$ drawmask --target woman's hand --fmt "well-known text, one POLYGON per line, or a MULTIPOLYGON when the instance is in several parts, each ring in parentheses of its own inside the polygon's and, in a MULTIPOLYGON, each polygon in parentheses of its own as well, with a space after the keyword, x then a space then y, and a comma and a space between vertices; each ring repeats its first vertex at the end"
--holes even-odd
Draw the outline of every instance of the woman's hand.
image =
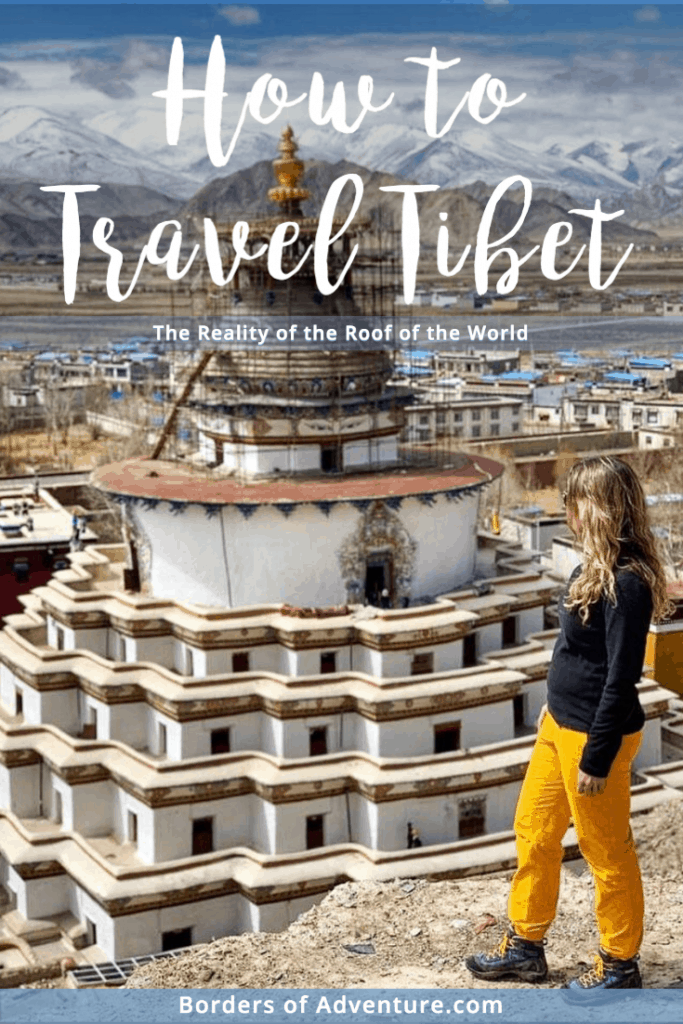
POLYGON ((595 777, 585 773, 579 769, 578 774, 578 778, 577 789, 579 794, 586 795, 599 795, 604 791, 606 784, 606 778, 595 777))

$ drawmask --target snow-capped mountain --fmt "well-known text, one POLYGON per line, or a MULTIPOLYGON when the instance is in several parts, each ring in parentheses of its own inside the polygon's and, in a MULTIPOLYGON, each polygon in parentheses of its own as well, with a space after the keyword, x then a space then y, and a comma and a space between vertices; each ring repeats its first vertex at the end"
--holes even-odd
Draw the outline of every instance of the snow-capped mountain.
POLYGON ((42 184, 100 184, 105 183, 143 186, 168 195, 186 198, 196 190, 196 182, 185 175, 173 172, 162 164, 128 148, 108 135, 88 129, 74 119, 57 116, 38 107, 19 106, 0 111, 0 179, 19 181, 38 181, 42 184))
MULTIPOLYGON (((541 152, 509 140, 488 127, 453 131, 440 140, 429 140, 423 130, 402 123, 364 124, 358 132, 345 136, 329 126, 319 127, 295 124, 302 158, 308 162, 322 160, 332 163, 343 160, 420 183, 438 184, 443 188, 463 187, 477 181, 493 186, 508 177, 523 174, 537 186, 568 194, 582 203, 601 198, 609 206, 634 199, 639 211, 652 211, 653 216, 667 216, 673 204, 683 203, 683 145, 669 140, 642 140, 625 143, 613 140, 589 140, 578 148, 559 143, 541 152)), ((86 124, 33 107, 24 106, 0 110, 0 181, 32 181, 43 184, 76 183, 141 185, 175 198, 187 199, 204 184, 275 157, 280 124, 265 127, 246 121, 233 154, 226 167, 214 168, 206 155, 201 110, 187 109, 177 148, 166 145, 163 111, 156 117, 143 108, 134 114, 110 111, 91 118, 86 124)), ((224 135, 225 148, 235 127, 227 120, 224 135)))
POLYGON ((567 191, 578 197, 596 197, 605 191, 619 193, 626 191, 633 187, 627 180, 596 163, 550 153, 537 153, 481 129, 474 129, 452 137, 434 141, 419 152, 403 160, 392 170, 402 175, 451 187, 460 186, 479 180, 492 184, 514 175, 524 175, 535 183, 567 191))
MULTIPOLYGON (((611 166, 585 153, 570 154, 558 147, 551 151, 539 153, 511 142, 489 130, 474 129, 429 141, 423 131, 398 124, 387 124, 368 128, 353 135, 341 135, 328 126, 321 128, 306 127, 297 137, 304 160, 318 159, 333 162, 345 159, 373 170, 383 171, 421 183, 437 184, 443 187, 459 187, 480 180, 493 185, 510 176, 524 175, 537 185, 544 185, 589 201, 601 196, 616 196, 633 190, 639 185, 611 166)), ((190 164, 177 163, 185 173, 200 177, 204 182, 223 177, 256 161, 275 156, 276 138, 245 125, 233 156, 225 168, 214 168, 206 157, 190 164)), ((626 156, 622 161, 625 171, 630 165, 626 156)))

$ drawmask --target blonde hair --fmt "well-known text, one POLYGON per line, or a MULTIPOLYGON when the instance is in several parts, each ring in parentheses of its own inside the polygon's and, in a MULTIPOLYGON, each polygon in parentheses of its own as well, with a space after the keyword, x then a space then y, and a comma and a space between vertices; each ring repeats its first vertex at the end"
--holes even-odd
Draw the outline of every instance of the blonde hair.
POLYGON ((583 623, 588 621, 591 606, 604 595, 613 605, 617 604, 615 567, 627 568, 640 576, 650 588, 653 602, 653 621, 670 617, 674 607, 667 594, 667 582, 649 521, 644 492, 639 479, 629 464, 613 456, 600 456, 583 460, 572 467, 567 477, 565 487, 565 504, 576 525, 572 527, 583 552, 582 571, 570 586, 566 600, 566 608, 577 610, 583 623))

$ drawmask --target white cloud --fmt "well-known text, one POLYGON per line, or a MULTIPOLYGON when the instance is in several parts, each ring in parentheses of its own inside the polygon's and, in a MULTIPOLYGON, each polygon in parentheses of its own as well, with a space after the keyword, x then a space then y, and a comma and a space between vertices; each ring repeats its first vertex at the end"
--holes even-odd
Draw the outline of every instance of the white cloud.
POLYGON ((660 10, 655 6, 647 5, 635 11, 634 16, 637 21, 644 22, 655 22, 659 20, 660 16, 660 10))
POLYGON ((221 8, 218 13, 224 17, 232 24, 237 26, 246 25, 251 25, 260 23, 260 15, 257 9, 251 6, 246 6, 232 5, 221 8))
MULTIPOLYGON (((267 71, 286 82, 290 99, 308 91, 313 70, 324 73, 326 104, 337 81, 345 81, 349 123, 358 114, 357 81, 360 74, 371 74, 374 80, 373 103, 382 103, 393 90, 396 99, 384 113, 369 114, 358 132, 349 137, 330 128, 318 155, 333 159, 360 157, 365 135, 379 126, 399 139, 402 131, 429 141, 424 130, 425 68, 404 62, 407 56, 428 56, 432 45, 437 45, 441 61, 461 57, 461 63, 439 75, 439 125, 443 124, 477 77, 486 71, 504 80, 510 97, 526 92, 526 100, 500 115, 487 134, 539 153, 557 142, 571 150, 596 139, 619 142, 647 139, 668 140, 680 118, 677 103, 683 89, 683 31, 662 32, 661 23, 643 23, 605 33, 600 45, 581 32, 558 31, 549 36, 533 33, 512 37, 502 32, 459 33, 455 16, 452 31, 442 24, 438 31, 400 34, 361 33, 331 38, 296 34, 267 37, 250 44, 245 62, 244 47, 225 44, 228 67, 223 116, 222 144, 227 148, 247 93, 258 76, 267 71)), ((20 75, 26 86, 22 101, 80 120, 140 151, 179 167, 205 156, 202 100, 186 100, 180 146, 166 145, 164 103, 152 94, 165 87, 170 42, 161 36, 155 38, 44 42, 23 48, 0 44, 0 66, 7 75, 20 75)), ((289 118, 299 137, 312 128, 306 101, 264 127, 247 120, 238 149, 246 154, 250 135, 275 137, 289 118)), ((185 38, 185 88, 202 89, 211 38, 185 38)), ((465 108, 448 136, 454 139, 474 125, 465 108)), ((311 156, 312 141, 302 152, 304 159, 311 156)), ((246 7, 225 7, 231 14, 246 7)), ((20 98, 6 97, 5 106, 20 98)), ((226 173, 238 164, 236 156, 226 173)))

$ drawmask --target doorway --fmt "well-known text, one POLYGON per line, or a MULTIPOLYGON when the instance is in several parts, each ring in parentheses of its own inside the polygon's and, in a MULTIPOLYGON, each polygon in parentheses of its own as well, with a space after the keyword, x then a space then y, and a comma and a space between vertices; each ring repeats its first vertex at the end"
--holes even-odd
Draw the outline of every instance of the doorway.
POLYGON ((373 554, 367 558, 366 567, 365 586, 364 595, 367 602, 377 607, 381 607, 385 601, 388 605, 393 606, 393 560, 391 554, 373 554), (382 594, 385 590, 389 593, 383 600, 382 594))
POLYGON ((322 815, 314 815, 306 818, 306 849, 312 849, 319 848, 325 845, 324 838, 324 820, 322 815))

